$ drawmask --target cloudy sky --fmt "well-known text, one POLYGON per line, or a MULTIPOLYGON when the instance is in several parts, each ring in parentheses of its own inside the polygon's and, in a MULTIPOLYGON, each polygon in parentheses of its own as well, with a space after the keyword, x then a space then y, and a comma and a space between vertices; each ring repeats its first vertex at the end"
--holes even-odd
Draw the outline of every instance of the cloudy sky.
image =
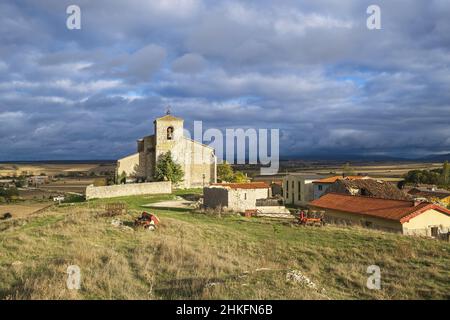
POLYGON ((350 154, 405 156, 413 157, 450 151, 450 4, 449 0, 327 1, 323 0, 299 1, 104 0, 89 1, 79 0, 1 0, 0 5, 0 160, 75 159, 115 159, 135 151, 135 139, 153 132, 152 122, 155 117, 163 115, 167 105, 191 127, 193 120, 202 120, 204 128, 280 128, 280 155, 350 154), (367 8, 372 3, 381 7, 382 30, 367 30, 367 8), (71 3, 81 7, 81 30, 68 30, 66 9, 71 3))

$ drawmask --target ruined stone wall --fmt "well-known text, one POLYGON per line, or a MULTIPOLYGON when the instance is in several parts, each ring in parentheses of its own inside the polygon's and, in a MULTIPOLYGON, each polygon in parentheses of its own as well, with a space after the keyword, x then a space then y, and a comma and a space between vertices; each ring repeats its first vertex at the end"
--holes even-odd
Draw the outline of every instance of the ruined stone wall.
POLYGON ((86 188, 86 199, 103 198, 109 198, 123 196, 139 195, 152 194, 170 194, 172 191, 172 186, 170 181, 164 181, 162 182, 138 183, 95 187, 91 185, 86 188))

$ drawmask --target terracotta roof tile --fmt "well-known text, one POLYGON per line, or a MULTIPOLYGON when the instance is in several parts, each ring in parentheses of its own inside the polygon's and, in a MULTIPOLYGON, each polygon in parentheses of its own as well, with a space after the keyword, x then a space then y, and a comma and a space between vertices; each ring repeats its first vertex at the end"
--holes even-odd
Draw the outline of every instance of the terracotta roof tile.
POLYGON ((233 189, 259 189, 270 188, 269 184, 265 182, 251 182, 247 183, 215 183, 210 185, 212 186, 227 187, 233 189))
POLYGON ((345 195, 332 193, 328 193, 318 199, 312 201, 309 204, 314 207, 364 215, 372 216, 385 219, 398 221, 402 223, 409 221, 412 218, 430 209, 437 210, 450 216, 450 210, 441 207, 424 201, 416 206, 413 201, 384 199, 369 197, 345 195))
POLYGON ((330 183, 330 184, 335 182, 338 180, 351 180, 362 179, 366 179, 369 177, 365 176, 345 176, 347 177, 339 176, 331 176, 333 177, 329 177, 313 181, 313 183, 330 183))

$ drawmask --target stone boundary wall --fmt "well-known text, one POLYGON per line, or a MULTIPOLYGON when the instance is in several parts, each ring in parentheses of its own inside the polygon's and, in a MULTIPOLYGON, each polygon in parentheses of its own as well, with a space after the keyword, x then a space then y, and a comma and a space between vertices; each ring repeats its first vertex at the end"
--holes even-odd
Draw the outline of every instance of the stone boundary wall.
POLYGON ((96 187, 90 184, 86 189, 86 200, 97 198, 110 198, 115 197, 136 195, 155 194, 168 194, 172 193, 172 185, 170 181, 164 181, 160 182, 138 183, 105 186, 96 187))

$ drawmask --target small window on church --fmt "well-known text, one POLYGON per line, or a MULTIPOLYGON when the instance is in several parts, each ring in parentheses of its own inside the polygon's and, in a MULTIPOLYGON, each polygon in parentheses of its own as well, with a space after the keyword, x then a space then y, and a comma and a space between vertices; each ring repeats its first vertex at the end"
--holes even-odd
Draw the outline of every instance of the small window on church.
POLYGON ((173 138, 173 134, 174 128, 172 127, 168 127, 167 130, 167 140, 172 140, 173 138))

